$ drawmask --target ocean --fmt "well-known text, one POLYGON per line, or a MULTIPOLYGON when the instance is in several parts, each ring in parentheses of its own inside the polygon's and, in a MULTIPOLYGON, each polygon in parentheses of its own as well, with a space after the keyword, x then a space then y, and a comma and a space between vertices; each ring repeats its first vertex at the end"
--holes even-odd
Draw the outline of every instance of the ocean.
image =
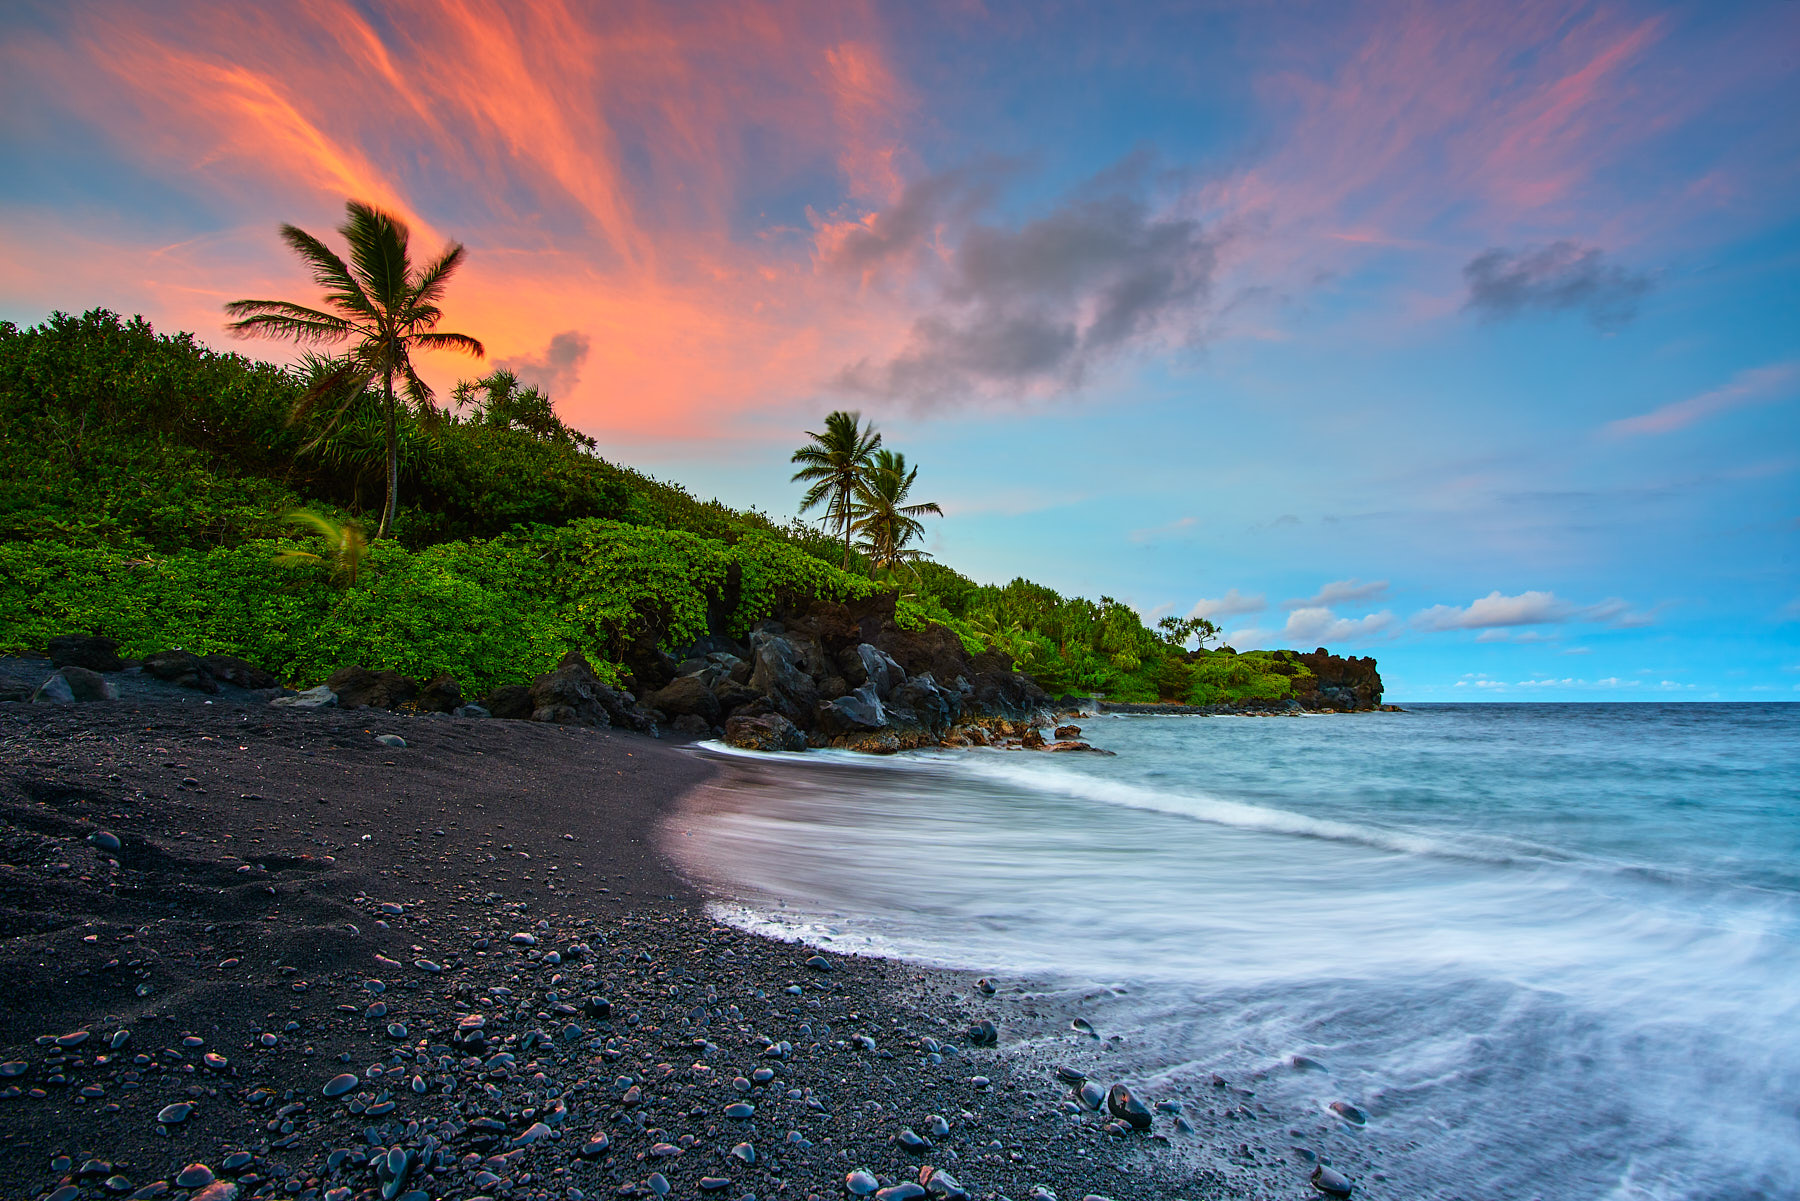
POLYGON ((994 1013, 1009 1041, 1079 1058, 1095 1072, 1182 1103, 1198 1133, 1173 1138, 1173 1151, 1260 1189, 1303 1180, 1315 1156, 1351 1177, 1368 1199, 1800 1198, 1800 705, 1413 705, 1405 712, 1287 718, 1096 716, 1081 721, 1085 738, 1114 756, 985 751, 759 756, 713 747, 722 776, 669 831, 679 858, 719 896, 723 920, 816 945, 986 973, 1000 986, 994 1013), (1092 1023, 1097 1039, 1069 1029, 1074 1016, 1092 1023))

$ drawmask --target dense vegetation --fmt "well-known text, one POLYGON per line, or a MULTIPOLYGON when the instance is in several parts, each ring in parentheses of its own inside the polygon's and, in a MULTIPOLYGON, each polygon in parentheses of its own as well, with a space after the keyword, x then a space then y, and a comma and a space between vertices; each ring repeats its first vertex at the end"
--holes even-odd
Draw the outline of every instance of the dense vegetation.
POLYGON ((494 376, 458 391, 465 410, 429 414, 401 405, 395 438, 400 490, 392 538, 369 545, 354 573, 333 569, 344 552, 319 530, 378 515, 388 494, 383 392, 368 389, 337 414, 291 417, 322 365, 286 369, 200 346, 190 335, 157 336, 146 323, 98 310, 24 329, 0 322, 0 651, 40 648, 53 633, 104 633, 135 654, 172 646, 239 654, 304 685, 349 662, 426 677, 446 670, 474 688, 524 681, 573 648, 613 673, 627 645, 647 637, 675 650, 720 621, 737 634, 785 604, 900 588, 903 623, 945 622, 971 650, 999 649, 1052 692, 1100 693, 1120 700, 1280 699, 1296 667, 1263 653, 1187 652, 1174 639, 1192 631, 1147 629, 1128 605, 1066 597, 1025 580, 983 586, 942 564, 913 560, 870 579, 872 563, 831 531, 733 508, 597 457, 592 442, 557 422, 545 397, 494 376), (325 520, 306 526, 292 517, 302 506, 325 520))

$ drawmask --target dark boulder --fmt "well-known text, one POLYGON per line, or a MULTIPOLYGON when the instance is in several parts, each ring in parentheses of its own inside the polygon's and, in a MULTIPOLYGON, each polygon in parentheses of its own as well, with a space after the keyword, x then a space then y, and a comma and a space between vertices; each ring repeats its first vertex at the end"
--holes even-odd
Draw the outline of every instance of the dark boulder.
POLYGON ((463 695, 460 683, 447 673, 438 675, 421 686, 416 701, 418 708, 426 712, 452 713, 463 705, 463 695))
POLYGON ((900 665, 910 677, 930 672, 937 680, 953 682, 957 677, 972 674, 968 655, 956 633, 944 625, 931 624, 919 630, 905 630, 896 626, 883 630, 872 642, 900 665))
POLYGON ((885 701, 893 690, 907 680, 906 670, 888 654, 872 644, 864 642, 856 647, 857 660, 867 682, 874 685, 876 695, 885 701))
POLYGON ((675 718, 668 726, 669 731, 678 737, 689 740, 705 739, 712 735, 713 727, 703 718, 694 714, 685 714, 675 718))
POLYGON ((118 700, 118 693, 114 685, 98 672, 71 664, 62 667, 59 672, 67 684, 74 703, 82 703, 118 700))
POLYGON ((326 685, 337 695, 339 707, 346 709, 366 707, 392 710, 417 696, 418 685, 409 678, 391 670, 371 671, 359 665, 342 667, 327 678, 326 685))
POLYGON ((968 708, 975 715, 1000 718, 1010 721, 1035 722, 1045 719, 1051 707, 1048 695, 1034 682, 1024 675, 1014 672, 991 672, 979 674, 973 678, 968 708))
POLYGON ((722 712, 719 699, 698 674, 679 676, 663 688, 645 697, 645 703, 673 718, 692 716, 701 720, 708 729, 719 721, 722 712))
POLYGON ((654 733, 654 723, 637 706, 634 699, 603 683, 580 651, 569 651, 556 668, 535 678, 529 692, 532 707, 531 720, 602 728, 613 725, 643 733, 654 733))
POLYGON ((48 649, 51 662, 57 667, 74 666, 96 672, 115 672, 123 670, 125 665, 117 654, 118 642, 110 638, 73 634, 56 636, 50 640, 48 649))
POLYGON ((713 692, 718 703, 721 714, 728 715, 756 701, 761 695, 748 685, 728 676, 714 686, 713 692))
POLYGON ((804 735, 786 718, 774 712, 756 715, 741 715, 732 717, 725 725, 725 741, 733 747, 769 752, 782 751, 805 751, 807 744, 804 735))
POLYGON ((750 688, 768 699, 775 709, 797 725, 810 719, 818 702, 818 690, 813 678, 805 669, 804 651, 781 634, 760 627, 752 636, 753 669, 749 681, 750 688))
POLYGON ((1058 725, 1054 731, 1054 737, 1059 740, 1066 739, 1078 739, 1082 732, 1080 727, 1072 724, 1058 725))
POLYGON ((155 653, 144 658, 142 666, 145 673, 182 687, 209 693, 217 693, 219 689, 216 680, 200 656, 185 650, 173 649, 155 653))
POLYGON ((888 698, 891 721, 897 726, 910 726, 933 739, 941 739, 962 716, 963 706, 960 695, 939 687, 931 675, 927 672, 895 687, 888 698))
POLYGON ((210 673, 218 680, 246 690, 258 690, 279 687, 279 682, 274 675, 239 657, 226 655, 212 654, 202 657, 202 662, 210 673))
POLYGON ((493 718, 517 720, 529 719, 533 710, 530 689, 522 685, 505 685, 496 689, 482 701, 481 706, 493 718))
POLYGON ((829 736, 850 735, 883 730, 889 725, 888 715, 871 682, 840 698, 819 704, 817 710, 817 728, 829 736))

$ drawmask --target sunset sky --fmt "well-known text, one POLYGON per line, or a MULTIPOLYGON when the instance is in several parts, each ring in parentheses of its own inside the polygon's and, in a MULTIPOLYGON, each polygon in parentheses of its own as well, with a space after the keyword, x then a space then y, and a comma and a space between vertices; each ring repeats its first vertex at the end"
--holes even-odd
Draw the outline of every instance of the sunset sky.
MULTIPOLYGON (((1210 614, 1239 646, 1329 647, 1379 657, 1391 700, 1800 699, 1800 3, 892 3, 155 3, 10 2, 0 17, 0 320, 105 306, 226 348, 221 304, 243 296, 316 299, 275 230, 288 221, 334 240, 348 196, 402 212, 426 252, 454 237, 470 248, 444 326, 484 339, 492 359, 541 384, 607 456, 784 519, 795 507, 787 455, 831 407, 858 407, 922 468, 917 492, 944 504, 929 549, 983 582, 1025 575, 1066 592, 1119 597, 1146 614, 1210 614)), ((425 365, 442 386, 475 368, 446 357, 425 365)))

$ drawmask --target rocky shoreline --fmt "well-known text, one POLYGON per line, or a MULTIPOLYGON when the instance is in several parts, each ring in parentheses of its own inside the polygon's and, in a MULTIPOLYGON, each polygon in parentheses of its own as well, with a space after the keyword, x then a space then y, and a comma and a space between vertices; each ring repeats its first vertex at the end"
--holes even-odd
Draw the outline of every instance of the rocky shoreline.
POLYGON ((36 1198, 144 1197, 350 1199, 853 1196, 958 1198, 1225 1196, 1216 1181, 1152 1154, 1177 1119, 1157 1112, 1147 1133, 1129 1101, 1071 1116, 1072 1081, 1021 1069, 996 1049, 987 997, 950 974, 811 952, 720 926, 656 850, 656 823, 708 769, 683 751, 619 729, 299 708, 188 690, 178 703, 0 704, 0 984, 9 996, 0 1045, 0 1195, 36 1198))
POLYGON ((474 719, 516 720, 692 739, 716 738, 743 749, 782 751, 831 748, 883 754, 929 747, 993 747, 1060 752, 1093 752, 1074 726, 1042 731, 1083 712, 1237 714, 1361 711, 1381 708, 1382 685, 1374 660, 1279 651, 1274 660, 1292 682, 1289 699, 1204 706, 1113 703, 1075 695, 1053 698, 996 652, 970 655, 954 632, 940 624, 906 629, 897 622, 894 592, 847 604, 814 600, 757 624, 742 643, 721 632, 708 633, 676 657, 646 640, 629 647, 620 688, 607 683, 578 651, 526 685, 506 685, 474 699, 450 676, 418 681, 396 672, 348 664, 320 685, 299 693, 280 687, 275 675, 240 658, 174 648, 124 661, 112 639, 71 634, 52 639, 44 658, 0 658, 0 700, 64 704, 194 695, 298 709, 374 710, 474 719))

